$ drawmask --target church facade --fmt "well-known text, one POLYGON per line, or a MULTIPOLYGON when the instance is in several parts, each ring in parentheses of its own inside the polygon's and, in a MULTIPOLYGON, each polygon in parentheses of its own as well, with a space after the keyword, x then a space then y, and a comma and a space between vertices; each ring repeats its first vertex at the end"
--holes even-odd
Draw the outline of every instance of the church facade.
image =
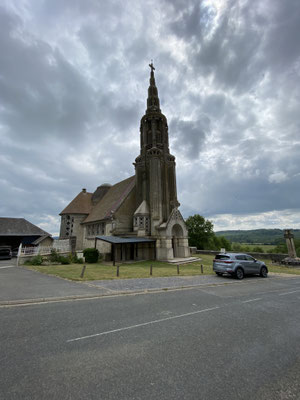
POLYGON ((184 220, 178 208, 180 204, 177 198, 175 157, 169 152, 169 142, 167 118, 162 114, 155 80, 153 63, 149 65, 151 69, 146 111, 140 122, 140 153, 135 160, 135 175, 114 185, 102 184, 92 193, 82 190, 60 214, 61 218, 60 238, 76 237, 76 249, 81 250, 88 247, 97 247, 106 259, 122 260, 133 259, 146 259, 171 260, 175 258, 189 257, 188 234, 184 220))

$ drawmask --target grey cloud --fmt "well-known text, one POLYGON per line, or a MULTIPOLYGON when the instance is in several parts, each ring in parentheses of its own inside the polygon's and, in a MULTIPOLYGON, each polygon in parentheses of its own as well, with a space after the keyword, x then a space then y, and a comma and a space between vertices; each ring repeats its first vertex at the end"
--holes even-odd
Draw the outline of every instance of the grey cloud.
POLYGON ((190 62, 198 69, 200 74, 213 75, 217 84, 224 88, 231 88, 240 93, 250 90, 263 80, 266 72, 277 70, 283 66, 290 66, 299 56, 299 42, 296 38, 300 35, 300 22, 299 7, 296 0, 287 2, 275 1, 265 3, 265 7, 258 1, 240 4, 232 1, 228 2, 225 12, 220 17, 219 24, 215 29, 211 22, 216 16, 211 7, 195 2, 185 10, 181 3, 173 15, 180 14, 175 23, 170 21, 169 28, 178 37, 186 40, 189 50, 188 54, 190 62))
POLYGON ((21 37, 18 31, 22 31, 23 27, 19 19, 0 9, 2 21, 6 21, 6 24, 0 24, 0 48, 5 57, 1 57, 0 64, 1 75, 0 84, 1 101, 4 109, 1 113, 2 122, 6 126, 10 136, 17 136, 23 140, 42 140, 43 136, 48 135, 61 139, 73 137, 79 140, 85 123, 93 117, 93 92, 83 79, 59 51, 54 49, 46 43, 25 34, 21 37))
POLYGON ((199 153, 204 144, 206 136, 210 131, 210 119, 204 115, 196 121, 185 121, 181 120, 173 119, 170 124, 170 131, 175 134, 174 146, 175 150, 179 151, 184 153, 186 157, 194 159, 199 157, 199 153))
POLYGON ((276 0, 269 3, 273 12, 271 12, 272 18, 272 23, 269 30, 267 31, 267 35, 264 47, 264 50, 268 59, 270 67, 276 70, 282 70, 285 68, 289 68, 295 61, 299 60, 300 50, 300 44, 299 40, 300 30, 300 9, 298 0, 290 0, 283 2, 279 0, 276 0))

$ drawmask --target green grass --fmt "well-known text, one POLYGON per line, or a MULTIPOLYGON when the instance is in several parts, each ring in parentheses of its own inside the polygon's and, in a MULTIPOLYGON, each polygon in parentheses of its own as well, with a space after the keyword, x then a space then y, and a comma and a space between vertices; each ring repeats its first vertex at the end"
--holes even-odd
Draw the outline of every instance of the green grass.
MULTIPOLYGON (((127 264, 120 264, 119 273, 119 277, 116 276, 116 266, 108 265, 104 263, 90 264, 85 264, 86 268, 84 278, 79 278, 83 267, 83 265, 78 264, 62 265, 32 266, 25 266, 27 268, 50 275, 54 275, 66 279, 78 281, 101 280, 119 279, 142 278, 150 277, 150 265, 153 264, 153 277, 160 277, 177 276, 177 266, 167 263, 156 261, 142 261, 137 263, 127 264)), ((184 265, 180 265, 180 276, 186 276, 201 275, 201 263, 203 266, 203 275, 209 275, 214 274, 212 270, 213 255, 197 255, 200 261, 184 265)), ((265 262, 270 272, 293 274, 300 275, 300 269, 278 266, 273 265, 269 260, 260 259, 265 262)))
MULTIPOLYGON (((62 278, 79 281, 115 279, 144 278, 150 277, 150 265, 152 264, 153 267, 152 272, 152 277, 160 277, 177 276, 177 266, 162 262, 156 261, 142 261, 137 263, 127 264, 120 264, 119 273, 119 278, 116 275, 117 267, 103 263, 90 264, 86 264, 86 269, 84 274, 84 278, 79 278, 84 265, 74 264, 65 265, 25 266, 27 268, 50 275, 54 275, 62 278)), ((180 276, 186 276, 201 275, 201 263, 203 266, 203 274, 206 275, 213 274, 212 267, 212 261, 213 257, 209 255, 203 255, 199 261, 184 265, 180 265, 180 276)))

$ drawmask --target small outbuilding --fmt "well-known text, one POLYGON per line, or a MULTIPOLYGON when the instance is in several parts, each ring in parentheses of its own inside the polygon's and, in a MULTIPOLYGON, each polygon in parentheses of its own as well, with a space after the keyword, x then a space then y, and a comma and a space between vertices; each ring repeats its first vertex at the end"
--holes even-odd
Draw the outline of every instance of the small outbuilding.
POLYGON ((0 246, 10 246, 12 250, 17 249, 22 242, 23 247, 24 246, 32 247, 37 246, 41 246, 45 247, 52 246, 53 240, 52 236, 47 232, 23 218, 12 218, 0 217, 0 246))

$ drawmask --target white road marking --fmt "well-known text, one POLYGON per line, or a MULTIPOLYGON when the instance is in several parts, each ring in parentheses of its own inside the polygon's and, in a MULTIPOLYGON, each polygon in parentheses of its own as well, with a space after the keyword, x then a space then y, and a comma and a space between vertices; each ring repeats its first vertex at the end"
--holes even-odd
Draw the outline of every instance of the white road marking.
POLYGON ((254 298, 256 299, 245 300, 247 301, 242 301, 242 303, 246 303, 256 301, 262 300, 262 298, 254 298))
POLYGON ((117 329, 99 333, 94 334, 76 338, 67 340, 67 342, 72 342, 91 338, 101 336, 107 335, 109 334, 123 331, 140 327, 158 323, 167 321, 180 318, 189 316, 201 313, 210 311, 215 310, 220 308, 221 307, 217 306, 216 307, 200 310, 175 316, 165 318, 157 320, 150 321, 143 323, 130 326, 117 329))
POLYGON ((300 292, 300 290, 297 290, 289 292, 279 294, 279 296, 282 296, 295 293, 300 292))
POLYGON ((0 267, 0 269, 14 268, 16 268, 16 266, 2 266, 4 267, 0 267))

